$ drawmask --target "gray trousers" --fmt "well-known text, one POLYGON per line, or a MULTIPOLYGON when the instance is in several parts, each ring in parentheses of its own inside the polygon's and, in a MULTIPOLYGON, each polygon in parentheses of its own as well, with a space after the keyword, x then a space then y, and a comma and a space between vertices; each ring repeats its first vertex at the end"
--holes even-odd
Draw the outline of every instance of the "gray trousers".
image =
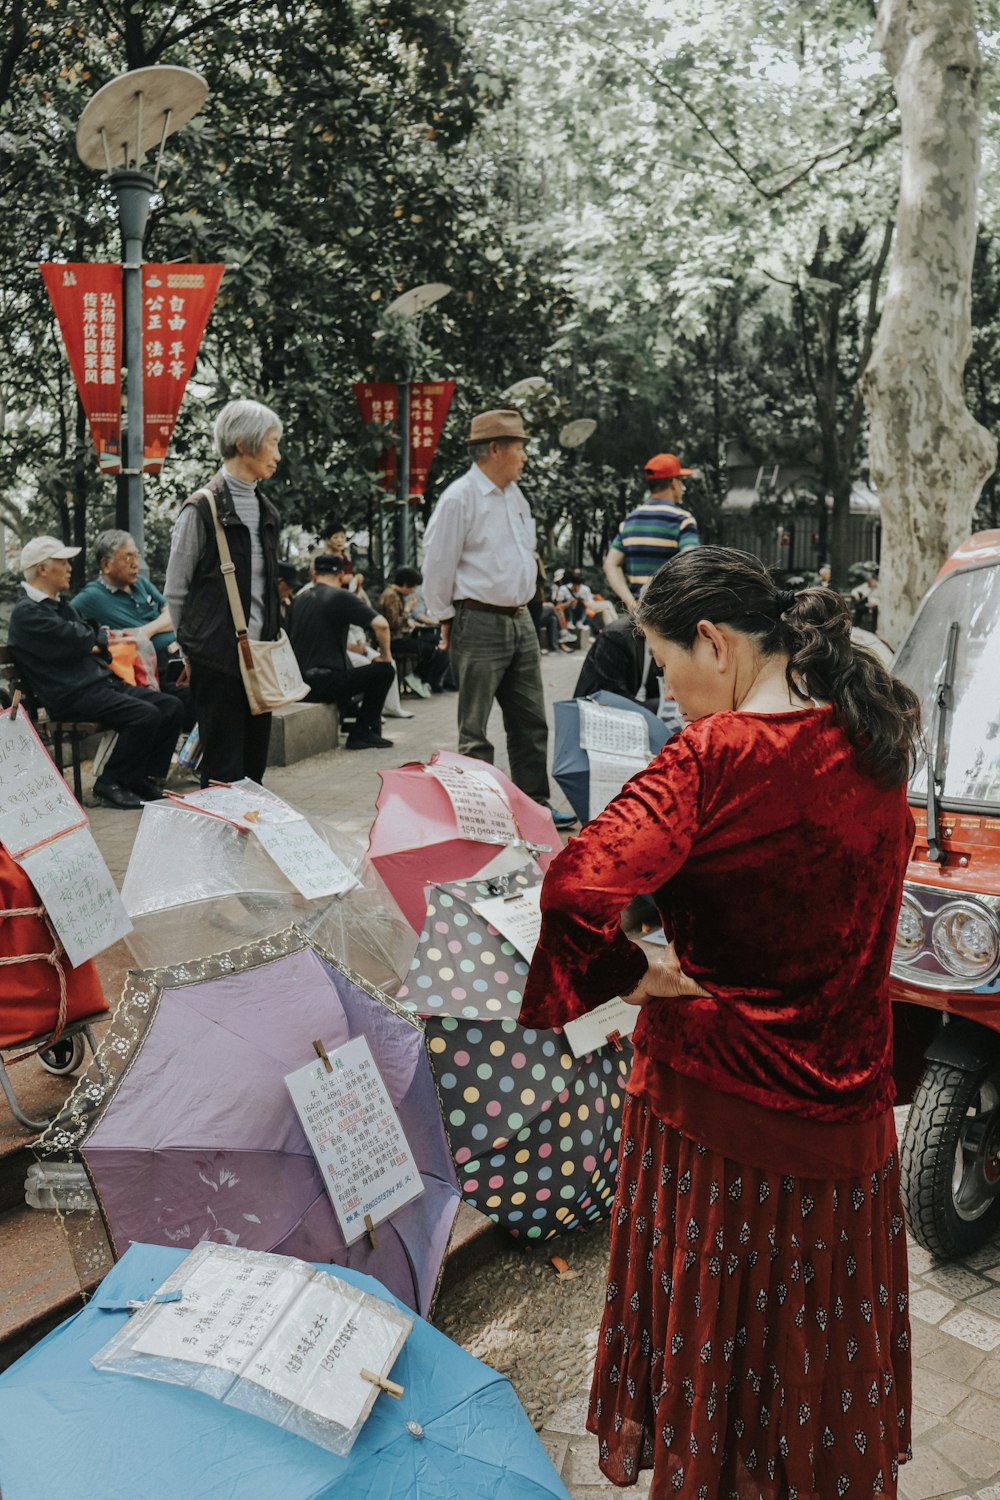
POLYGON ((458 602, 450 636, 451 667, 459 688, 458 705, 459 753, 493 763, 495 750, 487 735, 487 723, 495 698, 502 710, 512 781, 529 796, 546 802, 550 796, 547 769, 548 733, 541 676, 540 650, 536 630, 527 608, 513 617, 482 611, 472 611, 458 602))

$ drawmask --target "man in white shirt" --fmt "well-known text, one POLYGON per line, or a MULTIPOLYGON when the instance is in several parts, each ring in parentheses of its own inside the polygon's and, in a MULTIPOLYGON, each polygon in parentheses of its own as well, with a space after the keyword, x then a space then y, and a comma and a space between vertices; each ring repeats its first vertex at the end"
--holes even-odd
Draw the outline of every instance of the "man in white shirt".
MULTIPOLYGON (((475 415, 469 430, 472 468, 443 492, 426 531, 423 564, 425 601, 430 615, 442 623, 442 649, 450 649, 452 670, 458 685, 459 753, 492 762, 495 752, 486 730, 494 698, 503 711, 512 780, 522 791, 544 805, 550 803, 547 767, 548 729, 545 713, 538 638, 526 604, 535 597, 538 576, 534 520, 517 482, 524 467, 526 433, 518 411, 498 410, 475 415)), ((552 810, 556 827, 569 827, 576 821, 571 815, 552 810)))

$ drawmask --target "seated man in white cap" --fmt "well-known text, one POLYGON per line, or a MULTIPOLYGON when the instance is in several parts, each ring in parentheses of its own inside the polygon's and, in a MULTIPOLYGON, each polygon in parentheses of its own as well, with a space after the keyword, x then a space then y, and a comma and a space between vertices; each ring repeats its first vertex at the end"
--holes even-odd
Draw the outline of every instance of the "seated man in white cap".
POLYGON ((182 709, 179 700, 152 689, 129 686, 110 671, 105 632, 95 631, 60 593, 70 586, 70 560, 80 551, 48 535, 31 539, 22 550, 20 562, 26 596, 16 604, 11 618, 7 642, 19 671, 52 719, 96 721, 118 732, 118 741, 93 789, 96 797, 109 806, 126 810, 139 810, 145 801, 162 798, 161 779, 166 777, 181 727, 182 709))
MULTIPOLYGON (((518 482, 524 466, 527 434, 517 410, 496 410, 474 416, 468 433, 472 467, 443 492, 428 526, 424 543, 424 596, 429 613, 442 623, 442 648, 450 648, 452 670, 458 685, 458 752, 492 763, 495 751, 486 731, 494 699, 502 706, 512 780, 522 791, 543 805, 549 806, 548 736, 537 633, 527 605, 535 596, 538 581, 535 524, 518 482)), ((576 820, 573 814, 550 809, 557 828, 571 827, 576 820)))

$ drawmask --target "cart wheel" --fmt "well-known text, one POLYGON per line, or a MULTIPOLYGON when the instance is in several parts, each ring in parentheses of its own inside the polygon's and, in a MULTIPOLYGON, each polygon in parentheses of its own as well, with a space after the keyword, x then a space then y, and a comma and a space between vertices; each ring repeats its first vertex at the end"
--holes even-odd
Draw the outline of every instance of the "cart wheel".
POLYGON ((42 1066, 49 1072, 57 1076, 64 1076, 74 1073, 83 1063, 86 1053, 85 1039, 82 1034, 77 1033, 70 1037, 61 1039, 38 1054, 42 1066))
POLYGON ((990 1242, 1000 1225, 1000 1063, 972 1073, 945 1062, 929 1060, 911 1106, 900 1149, 903 1200, 909 1229, 919 1243, 934 1256, 947 1259, 969 1254, 990 1242))

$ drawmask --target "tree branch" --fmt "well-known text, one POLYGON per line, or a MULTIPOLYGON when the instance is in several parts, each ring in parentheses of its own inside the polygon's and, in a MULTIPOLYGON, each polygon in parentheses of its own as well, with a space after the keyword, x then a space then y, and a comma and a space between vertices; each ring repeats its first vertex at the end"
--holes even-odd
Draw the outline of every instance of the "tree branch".
POLYGON ((882 242, 872 272, 860 354, 857 368, 852 380, 854 395, 851 411, 847 426, 850 442, 849 453, 853 453, 860 427, 864 399, 860 386, 860 381, 870 359, 878 322, 877 312, 878 298, 882 277, 889 253, 895 227, 893 219, 888 219, 884 227, 882 242))

